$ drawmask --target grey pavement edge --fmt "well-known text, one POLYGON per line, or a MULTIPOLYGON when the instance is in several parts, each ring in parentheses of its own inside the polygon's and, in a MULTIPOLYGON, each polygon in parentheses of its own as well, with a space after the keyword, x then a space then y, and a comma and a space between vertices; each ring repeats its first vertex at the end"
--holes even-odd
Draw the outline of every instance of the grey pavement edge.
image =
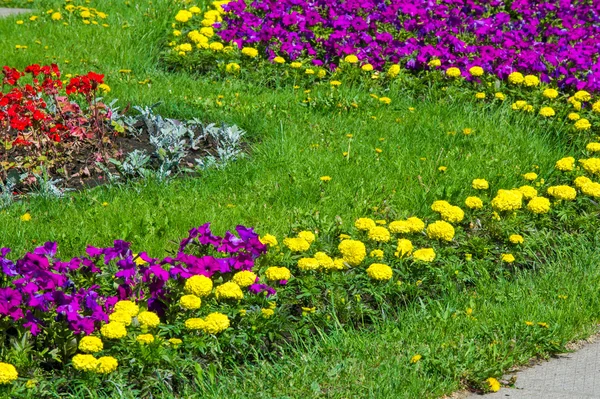
POLYGON ((503 380, 509 380, 512 376, 516 376, 516 382, 514 388, 503 388, 497 392, 484 395, 470 394, 461 397, 468 399, 501 399, 579 399, 600 398, 600 340, 592 343, 585 344, 579 349, 572 353, 561 354, 549 360, 507 375, 503 380))
POLYGON ((27 9, 11 8, 0 8, 0 17, 4 17, 8 16, 13 15, 30 12, 32 10, 27 9))

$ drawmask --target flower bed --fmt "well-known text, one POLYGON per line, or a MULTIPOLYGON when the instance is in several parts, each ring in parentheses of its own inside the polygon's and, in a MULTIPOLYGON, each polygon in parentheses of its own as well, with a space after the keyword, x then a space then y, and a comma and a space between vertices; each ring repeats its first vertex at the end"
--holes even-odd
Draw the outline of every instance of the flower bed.
MULTIPOLYGON (((248 59, 263 58, 275 63, 295 61, 335 71, 344 61, 358 64, 368 69, 383 70, 392 65, 401 65, 410 70, 425 70, 440 66, 444 69, 458 67, 464 71, 476 66, 503 79, 516 70, 539 75, 543 82, 555 81, 561 88, 572 87, 597 91, 600 87, 600 68, 598 63, 599 43, 595 38, 600 34, 600 15, 593 5, 576 1, 516 1, 420 2, 396 0, 385 4, 375 1, 347 2, 325 1, 310 2, 306 1, 237 0, 213 2, 211 8, 203 10, 196 6, 180 10, 175 17, 172 45, 174 55, 179 55, 180 63, 209 67, 214 59, 226 59, 239 50, 248 59)), ((177 63, 177 57, 170 57, 171 61, 177 63)))

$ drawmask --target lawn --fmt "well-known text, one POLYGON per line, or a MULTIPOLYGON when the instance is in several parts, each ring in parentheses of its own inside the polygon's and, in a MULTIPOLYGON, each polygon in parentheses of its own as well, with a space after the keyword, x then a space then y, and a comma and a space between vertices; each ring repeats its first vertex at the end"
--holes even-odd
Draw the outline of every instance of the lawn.
MULTIPOLYGON (((0 211, 0 247, 10 247, 18 257, 45 241, 57 241, 59 258, 79 257, 88 245, 109 247, 116 238, 130 241, 134 252, 145 251, 152 257, 172 256, 189 229, 210 222, 219 235, 239 224, 253 226, 260 235, 273 234, 280 240, 304 229, 325 235, 350 231, 359 216, 390 221, 415 216, 434 220, 433 202, 441 199, 462 206, 475 178, 485 178, 494 189, 518 187, 527 183, 521 175, 533 171, 550 182, 558 179, 555 162, 565 156, 582 157, 582 149, 594 134, 574 134, 567 121, 549 121, 512 111, 508 102, 478 102, 459 88, 399 82, 379 86, 358 82, 333 89, 327 84, 294 83, 259 72, 247 72, 226 78, 170 68, 161 57, 177 7, 171 0, 107 1, 88 4, 108 14, 108 27, 85 25, 73 17, 67 26, 49 20, 29 21, 27 15, 0 19, 0 64, 21 68, 33 63, 57 62, 65 73, 102 72, 111 90, 105 97, 118 100, 118 106, 160 104, 155 111, 176 120, 197 117, 206 122, 236 124, 247 132, 247 155, 221 168, 164 182, 145 180, 70 193, 60 200, 30 196, 0 211), (389 106, 371 98, 370 93, 391 98, 389 106), (356 103, 356 107, 337 106, 337 102, 356 103), (310 107, 303 100, 309 97, 317 99, 310 107), (20 217, 28 212, 32 220, 25 222, 20 217)), ((563 350, 568 342, 594 334, 598 316, 598 243, 598 204, 587 200, 584 207, 554 214, 552 219, 511 221, 511 230, 520 222, 528 242, 526 267, 492 272, 467 284, 450 282, 430 295, 413 295, 405 302, 383 306, 379 320, 315 328, 310 337, 292 337, 276 355, 261 353, 242 364, 233 364, 228 358, 200 366, 193 357, 178 356, 175 367, 116 372, 104 380, 79 374, 73 379, 68 368, 55 372, 34 367, 18 381, 21 386, 30 378, 38 379, 37 388, 15 388, 17 397, 111 397, 346 398, 439 397, 465 387, 486 390, 485 378, 498 377, 513 365, 563 350)), ((31 4, 42 12, 62 7, 62 3, 43 1, 31 4)), ((462 259, 443 266, 462 273, 470 274, 462 259)), ((487 271, 494 263, 481 261, 487 271)))

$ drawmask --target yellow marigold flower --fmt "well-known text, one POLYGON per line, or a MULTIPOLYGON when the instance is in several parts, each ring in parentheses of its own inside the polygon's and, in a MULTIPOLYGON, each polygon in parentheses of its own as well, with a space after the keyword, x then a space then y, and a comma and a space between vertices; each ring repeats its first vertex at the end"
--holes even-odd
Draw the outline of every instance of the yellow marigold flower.
POLYGON ((367 231, 377 226, 374 220, 369 218, 360 218, 355 221, 354 225, 358 230, 367 231))
POLYGON ((524 199, 529 200, 537 196, 538 192, 537 191, 534 187, 528 185, 524 185, 519 188, 518 191, 522 193, 524 199))
POLYGON ((143 327, 155 328, 156 327, 160 324, 160 320, 157 314, 153 312, 149 311, 146 311, 139 313, 137 317, 139 324, 143 327))
POLYGON ((579 114, 577 113, 569 113, 567 117, 569 120, 576 121, 580 119, 581 118, 579 114))
POLYGON ((191 318, 186 320, 184 324, 187 330, 200 330, 204 329, 204 327, 205 323, 203 319, 199 318, 191 318))
POLYGON ((346 234, 340 234, 339 237, 340 240, 349 239, 352 237, 346 234))
POLYGON ((187 294, 189 295, 184 295, 180 298, 179 303, 182 308, 189 310, 197 309, 200 308, 201 304, 201 300, 198 296, 191 294, 187 294))
POLYGON ((372 250, 369 255, 370 257, 379 259, 383 259, 384 255, 384 253, 383 251, 379 249, 374 249, 376 250, 372 250))
POLYGON ((115 371, 118 366, 118 360, 111 356, 104 356, 99 358, 97 362, 97 366, 95 372, 99 374, 108 374, 115 371))
POLYGON ((574 200, 577 194, 576 190, 572 187, 565 185, 561 185, 557 186, 553 186, 549 187, 547 191, 549 195, 557 199, 564 200, 574 200))
POLYGON ((109 321, 111 322, 115 322, 123 324, 124 326, 128 326, 130 325, 132 321, 132 317, 129 313, 122 311, 116 311, 109 315, 109 321))
POLYGON ((95 353, 103 350, 103 343, 101 339, 97 337, 93 336, 84 336, 80 341, 78 347, 82 352, 89 353, 95 353))
POLYGON ((193 49, 191 44, 189 43, 184 43, 180 45, 179 46, 179 50, 185 52, 189 52, 193 49))
POLYGON ((418 250, 417 250, 412 253, 412 256, 414 260, 425 262, 431 262, 435 259, 436 255, 434 249, 432 248, 423 248, 418 250))
POLYGON ((119 339, 124 337, 128 334, 124 324, 117 322, 110 322, 103 325, 101 328, 100 332, 103 337, 110 339, 119 339))
POLYGON ((489 378, 485 381, 488 383, 489 388, 491 392, 496 392, 500 390, 500 385, 499 381, 494 378, 489 378))
POLYGON ((472 182, 472 186, 474 189, 481 190, 487 190, 489 187, 489 183, 484 179, 474 179, 472 182))
POLYGON ((433 239, 446 241, 450 241, 454 238, 455 232, 454 227, 450 224, 444 221, 437 221, 427 226, 427 234, 429 238, 433 239))
POLYGON ((553 108, 549 107, 542 107, 539 112, 540 115, 546 117, 550 117, 555 116, 555 112, 553 108))
POLYGON ((213 283, 211 279, 205 276, 201 275, 197 275, 191 277, 186 280, 184 287, 184 291, 187 293, 202 297, 209 295, 212 291, 213 283))
POLYGON ((239 300, 243 299, 244 295, 239 285, 233 282, 226 282, 216 287, 215 292, 215 296, 217 300, 225 300, 230 299, 239 300))
POLYGON ((368 72, 373 71, 373 65, 372 65, 368 63, 366 64, 364 64, 361 68, 363 71, 368 72))
POLYGON ((483 204, 482 200, 478 197, 474 196, 470 196, 466 198, 465 203, 466 206, 471 209, 481 209, 483 208, 483 204))
POLYGON ((509 241, 514 244, 521 244, 524 242, 524 238, 521 235, 515 234, 509 236, 509 241))
POLYGON ((241 69, 240 65, 236 63, 232 62, 233 63, 228 63, 225 68, 226 72, 231 74, 235 74, 239 72, 241 69))
POLYGON ((478 77, 483 75, 484 73, 484 69, 479 66, 474 66, 469 69, 469 73, 473 76, 478 77))
POLYGON ((588 130, 591 128, 591 124, 590 123, 587 119, 583 118, 578 120, 577 120, 574 125, 574 127, 578 130, 588 130))
POLYGON ((255 283, 257 276, 256 274, 251 271, 247 270, 242 271, 238 272, 233 276, 232 281, 237 284, 242 288, 247 287, 255 283))
POLYGON ((524 80, 525 86, 530 87, 538 86, 540 82, 539 78, 533 75, 528 75, 524 77, 524 80))
POLYGON ((314 234, 310 231, 302 231, 298 233, 298 237, 299 237, 305 240, 310 244, 312 244, 315 240, 316 238, 314 234))
POLYGON ((320 266, 319 262, 317 259, 313 258, 302 258, 298 260, 298 265, 299 269, 306 271, 311 270, 317 270, 320 266))
POLYGON ((414 364, 418 362, 422 359, 422 356, 419 354, 415 354, 417 355, 412 356, 410 360, 410 363, 414 364))
POLYGON ((333 259, 325 253, 323 252, 318 252, 314 254, 314 259, 318 262, 319 266, 320 267, 326 270, 332 269, 336 269, 333 259))
POLYGON ((412 232, 411 225, 411 223, 407 221, 399 220, 401 221, 392 221, 389 225, 389 230, 391 233, 398 234, 404 234, 412 232))
POLYGON ((525 80, 523 75, 519 72, 512 72, 508 77, 508 81, 513 84, 522 84, 524 81, 525 80))
POLYGON ((542 197, 536 197, 532 199, 531 199, 527 205, 527 209, 534 213, 539 214, 541 214, 548 213, 550 209, 550 202, 548 198, 542 197))
POLYGON ((588 177, 584 176, 578 176, 574 181, 575 186, 580 189, 586 184, 592 182, 588 177))
POLYGON ((499 189, 497 195, 491 202, 493 208, 498 211, 513 211, 521 208, 523 195, 521 192, 513 190, 507 190, 499 189))
POLYGON ((277 267, 274 266, 267 268, 265 272, 265 275, 268 280, 274 281, 289 280, 291 277, 291 273, 289 269, 285 267, 277 267))
POLYGON ((411 254, 413 250, 413 245, 411 241, 407 239, 399 239, 398 242, 395 256, 402 258, 411 254))
POLYGON ((445 74, 449 77, 453 78, 457 78, 461 76, 461 72, 459 68, 453 67, 451 67, 446 70, 445 74))
POLYGON ((72 361, 73 367, 77 370, 89 372, 90 371, 94 371, 98 365, 98 361, 93 355, 87 354, 78 354, 72 357, 72 361))
POLYGON ((409 231, 412 233, 420 233, 425 228, 425 224, 420 218, 416 217, 410 217, 406 220, 409 224, 411 230, 409 231))
POLYGON ((325 69, 319 69, 317 72, 317 77, 321 78, 321 79, 325 77, 327 73, 325 69))
POLYGON ((525 109, 528 105, 526 101, 520 100, 512 104, 511 108, 514 110, 521 110, 525 109))
POLYGON ((575 161, 574 157, 566 157, 557 161, 555 165, 555 168, 561 171, 571 171, 574 169, 575 161))
POLYGON ((305 239, 301 237, 293 238, 288 237, 283 240, 283 244, 293 252, 303 252, 309 249, 310 247, 310 243, 305 239))
POLYGON ((275 314, 273 313, 275 313, 273 309, 267 309, 263 308, 262 310, 261 308, 261 314, 263 318, 269 318, 275 314))
POLYGON ((27 222, 31 221, 32 218, 29 212, 26 213, 20 216, 20 220, 23 222, 27 222))
POLYGON ((588 143, 586 147, 586 150, 590 152, 600 152, 600 143, 596 142, 590 142, 592 143, 588 143))
POLYGON ((230 324, 229 318, 225 315, 220 313, 215 312, 210 314, 204 319, 204 323, 203 330, 210 334, 217 334, 229 328, 230 324))
POLYGON ((579 160, 586 172, 587 172, 594 175, 600 175, 600 158, 588 158, 590 159, 585 159, 579 160))
POLYGON ((479 92, 475 94, 475 98, 478 99, 484 99, 486 98, 486 94, 483 92, 479 92))
POLYGON ((224 49, 224 47, 222 43, 218 42, 214 42, 209 45, 209 48, 214 51, 220 51, 224 49))
POLYGON ((384 264, 374 263, 369 266, 366 271, 368 276, 372 279, 382 281, 386 281, 391 279, 393 275, 393 272, 390 266, 384 264))
POLYGON ((177 346, 182 344, 183 341, 181 339, 177 338, 171 338, 167 341, 172 345, 177 346))
POLYGON ((180 10, 177 14, 176 13, 175 20, 179 22, 184 23, 188 22, 193 16, 193 14, 189 11, 185 10, 180 10))
POLYGON ((592 182, 590 181, 582 186, 581 189, 582 193, 586 195, 591 196, 596 198, 600 198, 600 183, 592 182))
POLYGON ((431 67, 437 67, 441 66, 441 60, 437 59, 433 59, 429 61, 428 64, 431 67))
POLYGON ((451 207, 452 205, 448 202, 444 200, 437 200, 435 201, 434 201, 431 207, 432 210, 439 213, 443 211, 443 210, 451 207))
POLYGON ((464 218, 464 212, 460 207, 456 206, 451 206, 441 210, 440 214, 443 220, 444 220, 451 223, 456 223, 461 222, 464 218))
POLYGON ((358 63, 358 58, 356 55, 350 54, 352 55, 347 55, 344 59, 345 62, 352 64, 358 63))
POLYGON ((575 93, 573 97, 575 100, 583 102, 586 102, 591 100, 591 94, 588 92, 584 90, 580 90, 575 93))
POLYGON ((278 56, 274 58, 273 61, 278 64, 282 64, 285 63, 285 59, 282 57, 278 56))
POLYGON ((353 240, 348 239, 343 241, 338 245, 338 249, 341 253, 344 261, 352 266, 357 266, 363 261, 366 256, 366 250, 365 245, 361 241, 353 240))
POLYGON ((391 78, 394 78, 399 75, 400 71, 400 65, 396 64, 394 64, 389 67, 387 72, 387 76, 391 78))
POLYGON ((388 229, 384 227, 380 226, 376 226, 368 230, 368 238, 371 240, 378 242, 388 242, 390 239, 390 233, 388 229))
POLYGON ((143 344, 150 344, 154 342, 155 340, 154 336, 151 334, 141 334, 136 337, 136 341, 143 344))
POLYGON ((573 107, 576 111, 581 111, 582 107, 582 103, 578 101, 574 100, 571 102, 573 107))
POLYGON ((536 180, 538 176, 537 174, 533 172, 530 172, 523 175, 524 179, 528 181, 532 181, 536 180))
POLYGON ((502 262, 511 263, 515 261, 515 257, 511 254, 502 254, 501 257, 502 262))
POLYGON ((274 235, 268 234, 265 235, 259 238, 259 240, 262 244, 270 246, 270 247, 278 245, 278 243, 277 239, 274 235))
POLYGON ((379 101, 382 103, 387 105, 391 104, 391 99, 388 97, 381 97, 380 96, 379 101))
POLYGON ((343 259, 339 258, 335 258, 333 262, 333 269, 338 270, 343 270, 347 268, 347 266, 343 259))
POLYGON ((507 98, 506 97, 503 93, 499 92, 496 92, 494 96, 495 98, 500 100, 503 101, 507 98))
POLYGON ((241 53, 249 57, 254 58, 258 56, 258 50, 254 48, 248 47, 243 47, 241 51, 241 53))
POLYGON ((592 106, 592 111, 596 113, 600 113, 600 101, 595 102, 592 106))
POLYGON ((291 68, 298 69, 302 67, 302 63, 300 62, 292 62, 290 65, 291 68))
POLYGON ((546 97, 550 99, 554 99, 558 97, 559 93, 556 89, 548 88, 549 89, 545 89, 542 94, 546 97))

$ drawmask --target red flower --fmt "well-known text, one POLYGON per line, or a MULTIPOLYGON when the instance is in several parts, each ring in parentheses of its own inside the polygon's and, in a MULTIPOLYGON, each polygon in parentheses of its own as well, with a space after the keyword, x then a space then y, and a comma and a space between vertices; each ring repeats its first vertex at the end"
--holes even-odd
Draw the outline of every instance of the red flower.
POLYGON ((24 71, 26 73, 30 73, 35 77, 36 77, 40 74, 41 70, 41 69, 40 65, 36 64, 32 64, 32 65, 27 66, 24 71))

